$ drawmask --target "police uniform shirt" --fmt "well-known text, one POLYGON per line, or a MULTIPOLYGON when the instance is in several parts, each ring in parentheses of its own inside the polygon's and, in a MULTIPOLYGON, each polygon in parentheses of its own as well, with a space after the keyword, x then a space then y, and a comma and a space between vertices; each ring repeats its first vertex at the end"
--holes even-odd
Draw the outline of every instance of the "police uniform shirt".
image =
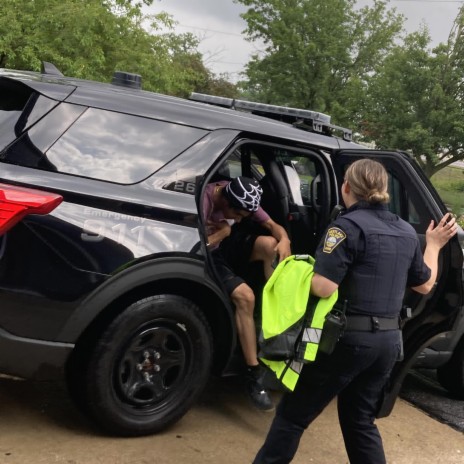
POLYGON ((430 270, 424 262, 419 240, 412 226, 388 210, 386 205, 378 204, 373 206, 361 200, 351 207, 334 221, 328 228, 316 251, 314 271, 339 285, 339 301, 349 300, 348 312, 352 314, 365 314, 392 317, 397 316, 401 308, 405 288, 421 285, 430 278, 430 270))

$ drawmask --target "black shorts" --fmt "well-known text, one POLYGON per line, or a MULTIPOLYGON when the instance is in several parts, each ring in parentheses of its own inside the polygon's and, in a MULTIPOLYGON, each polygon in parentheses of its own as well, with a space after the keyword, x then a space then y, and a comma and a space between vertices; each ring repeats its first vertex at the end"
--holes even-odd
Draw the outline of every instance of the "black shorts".
POLYGON ((233 230, 231 235, 222 241, 218 248, 214 249, 211 253, 217 274, 229 295, 241 284, 245 282, 244 276, 248 267, 253 249, 257 236, 256 234, 252 234, 247 231, 233 230))

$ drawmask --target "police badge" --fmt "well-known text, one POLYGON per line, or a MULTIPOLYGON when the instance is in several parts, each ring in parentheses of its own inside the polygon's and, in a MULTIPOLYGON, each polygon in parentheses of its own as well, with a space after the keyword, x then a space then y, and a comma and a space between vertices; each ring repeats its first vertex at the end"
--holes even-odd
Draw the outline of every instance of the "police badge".
POLYGON ((346 234, 338 227, 331 227, 327 232, 324 244, 323 251, 325 253, 330 253, 346 238, 346 234))

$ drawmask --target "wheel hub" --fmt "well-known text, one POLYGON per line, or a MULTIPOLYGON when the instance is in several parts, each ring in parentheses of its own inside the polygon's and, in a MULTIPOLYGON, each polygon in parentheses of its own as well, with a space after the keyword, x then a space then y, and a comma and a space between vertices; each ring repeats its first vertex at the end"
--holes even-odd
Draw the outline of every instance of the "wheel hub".
POLYGON ((145 330, 134 336, 131 343, 127 348, 119 365, 117 384, 123 401, 139 406, 148 406, 160 401, 170 394, 174 387, 183 377, 186 364, 186 347, 180 331, 174 327, 156 327, 145 330))

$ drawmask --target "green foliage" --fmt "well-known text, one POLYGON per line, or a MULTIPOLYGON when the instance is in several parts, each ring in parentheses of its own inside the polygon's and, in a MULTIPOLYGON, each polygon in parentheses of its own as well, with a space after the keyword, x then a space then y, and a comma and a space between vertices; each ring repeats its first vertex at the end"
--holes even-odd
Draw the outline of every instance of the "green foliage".
POLYGON ((450 166, 442 169, 432 176, 430 180, 438 192, 445 203, 450 209, 459 219, 463 224, 459 224, 462 226, 464 224, 464 169, 454 166, 450 166))
POLYGON ((43 60, 51 62, 67 76, 103 81, 110 81, 115 70, 122 70, 139 74, 143 77, 142 85, 146 89, 174 95, 185 96, 199 88, 209 90, 208 83, 214 86, 223 79, 217 78, 203 65, 201 54, 197 51, 198 41, 192 34, 176 34, 172 33, 173 19, 164 13, 146 17, 141 10, 142 4, 150 5, 154 0, 133 1, 127 0, 22 0, 3 0, 0 18, 0 67, 39 71, 43 60))
POLYGON ((357 10, 355 0, 235 0, 249 8, 242 16, 247 22, 246 34, 249 40, 260 40, 264 45, 263 51, 253 57, 246 67, 247 79, 240 84, 246 98, 269 103, 310 109, 330 114, 336 124, 353 127, 361 141, 373 141, 378 148, 403 150, 411 153, 429 177, 441 169, 464 157, 464 26, 464 6, 457 17, 448 41, 431 51, 429 31, 425 28, 408 35, 403 35, 403 17, 387 7, 387 1, 374 0, 370 6, 357 10))
POLYGON ((402 17, 387 9, 384 1, 374 1, 373 6, 355 10, 355 0, 236 0, 249 8, 242 16, 247 22, 246 34, 249 40, 261 39, 265 47, 262 53, 253 57, 246 67, 247 80, 240 84, 247 96, 263 102, 305 108, 329 113, 338 124, 350 124, 361 116, 363 105, 363 98, 369 77, 377 68, 389 51, 402 27, 402 17))
POLYGON ((393 148, 409 151, 429 176, 463 157, 464 127, 464 110, 461 84, 464 71, 464 54, 456 51, 463 46, 463 37, 451 37, 447 44, 442 44, 430 53, 429 46, 430 38, 426 29, 408 36, 403 44, 395 47, 371 80, 366 100, 368 104, 365 108, 364 119, 361 130, 367 139, 374 140, 379 148, 393 148))

